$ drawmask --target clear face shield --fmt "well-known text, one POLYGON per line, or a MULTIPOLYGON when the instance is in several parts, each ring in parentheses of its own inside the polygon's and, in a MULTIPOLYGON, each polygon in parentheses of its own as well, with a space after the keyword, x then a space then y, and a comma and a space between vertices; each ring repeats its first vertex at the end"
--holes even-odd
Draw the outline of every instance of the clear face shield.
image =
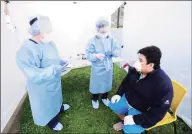
POLYGON ((29 22, 30 26, 29 29, 29 33, 34 36, 37 35, 41 34, 43 35, 42 37, 47 34, 50 34, 52 31, 52 25, 50 20, 48 16, 43 16, 42 15, 35 17, 31 17, 30 21, 29 22))
POLYGON ((45 34, 43 35, 50 34, 52 31, 52 25, 50 20, 48 16, 39 16, 38 18, 40 30, 40 33, 45 34))
POLYGON ((110 26, 108 18, 104 17, 100 17, 97 21, 96 24, 97 32, 100 34, 104 34, 108 33, 110 28, 108 27, 110 26))
POLYGON ((47 43, 51 41, 52 41, 52 33, 51 35, 52 31, 52 25, 49 17, 47 16, 39 16, 35 18, 30 21, 30 25, 33 25, 34 22, 35 24, 36 20, 39 28, 39 31, 42 35, 41 41, 45 43, 47 43))

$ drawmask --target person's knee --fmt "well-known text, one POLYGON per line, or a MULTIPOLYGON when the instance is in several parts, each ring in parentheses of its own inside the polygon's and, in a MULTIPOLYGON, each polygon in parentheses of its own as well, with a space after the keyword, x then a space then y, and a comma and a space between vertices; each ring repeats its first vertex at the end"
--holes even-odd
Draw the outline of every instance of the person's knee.
POLYGON ((110 102, 108 106, 110 109, 114 111, 115 108, 116 110, 117 105, 116 107, 117 104, 110 102))
POLYGON ((110 102, 108 107, 113 111, 116 113, 119 111, 118 104, 110 102))
POLYGON ((109 108, 114 112, 117 114, 122 115, 126 113, 127 112, 124 108, 120 107, 122 106, 117 103, 111 103, 110 101, 109 106, 109 108))

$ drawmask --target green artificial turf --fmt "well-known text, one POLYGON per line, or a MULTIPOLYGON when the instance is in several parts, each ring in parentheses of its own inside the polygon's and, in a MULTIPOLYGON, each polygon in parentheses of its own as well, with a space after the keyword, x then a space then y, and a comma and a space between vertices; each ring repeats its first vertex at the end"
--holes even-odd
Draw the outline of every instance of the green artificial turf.
MULTIPOLYGON (((72 71, 62 77, 62 83, 63 95, 64 103, 68 103, 71 107, 69 110, 59 116, 60 121, 64 125, 64 129, 59 132, 53 132, 50 128, 46 127, 40 127, 35 125, 32 118, 32 115, 28 98, 25 101, 21 119, 20 124, 19 132, 22 133, 123 133, 121 132, 115 132, 112 127, 114 123, 118 122, 118 117, 108 108, 100 101, 100 106, 98 110, 94 110, 91 105, 91 97, 89 91, 90 70, 90 66, 85 68, 72 70, 72 71)), ((113 89, 110 93, 109 97, 115 94, 117 88, 120 84, 127 72, 121 70, 116 66, 114 66, 114 72, 115 79, 113 83, 113 89)), ((166 125, 159 127, 155 128, 147 133, 164 134, 173 134, 173 128, 172 124, 168 124, 170 125, 166 125)), ((192 131, 180 118, 176 122, 177 126, 177 130, 179 134, 192 133, 192 131)))

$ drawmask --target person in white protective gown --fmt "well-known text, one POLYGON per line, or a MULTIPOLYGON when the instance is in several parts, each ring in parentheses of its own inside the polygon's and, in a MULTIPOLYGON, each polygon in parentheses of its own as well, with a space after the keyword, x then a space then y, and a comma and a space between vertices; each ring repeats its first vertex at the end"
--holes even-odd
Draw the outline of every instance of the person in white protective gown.
POLYGON ((86 54, 87 58, 91 63, 91 74, 89 91, 91 92, 92 96, 92 105, 94 109, 98 109, 99 108, 99 104, 98 97, 99 99, 99 94, 102 94, 101 99, 102 97, 102 101, 107 107, 109 103, 108 94, 108 93, 112 88, 113 67, 113 64, 112 57, 116 57, 120 56, 120 45, 117 45, 117 44, 113 37, 110 35, 109 30, 109 23, 107 19, 103 17, 100 17, 96 23, 97 33, 91 40, 88 44, 87 48, 86 49, 86 54))
POLYGON ((41 126, 45 126, 47 125, 55 131, 59 131, 63 129, 63 125, 58 121, 58 113, 62 113, 71 107, 67 104, 62 104, 63 99, 62 97, 61 78, 61 74, 65 69, 68 64, 68 60, 62 60, 59 55, 56 46, 48 36, 52 31, 51 21, 50 21, 49 17, 45 16, 36 16, 34 17, 30 17, 29 22, 30 27, 29 28, 29 32, 32 36, 31 38, 26 40, 21 48, 17 51, 16 60, 19 67, 25 75, 27 79, 27 89, 29 97, 30 103, 31 108, 34 121, 35 124, 41 126))

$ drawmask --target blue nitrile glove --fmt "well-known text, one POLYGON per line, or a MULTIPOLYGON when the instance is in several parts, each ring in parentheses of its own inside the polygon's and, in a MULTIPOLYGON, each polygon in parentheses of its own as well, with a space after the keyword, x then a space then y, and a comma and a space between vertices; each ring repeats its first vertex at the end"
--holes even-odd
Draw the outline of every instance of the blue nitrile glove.
POLYGON ((60 60, 60 65, 63 66, 66 64, 67 64, 68 66, 69 62, 68 60, 61 59, 63 60, 60 60))

